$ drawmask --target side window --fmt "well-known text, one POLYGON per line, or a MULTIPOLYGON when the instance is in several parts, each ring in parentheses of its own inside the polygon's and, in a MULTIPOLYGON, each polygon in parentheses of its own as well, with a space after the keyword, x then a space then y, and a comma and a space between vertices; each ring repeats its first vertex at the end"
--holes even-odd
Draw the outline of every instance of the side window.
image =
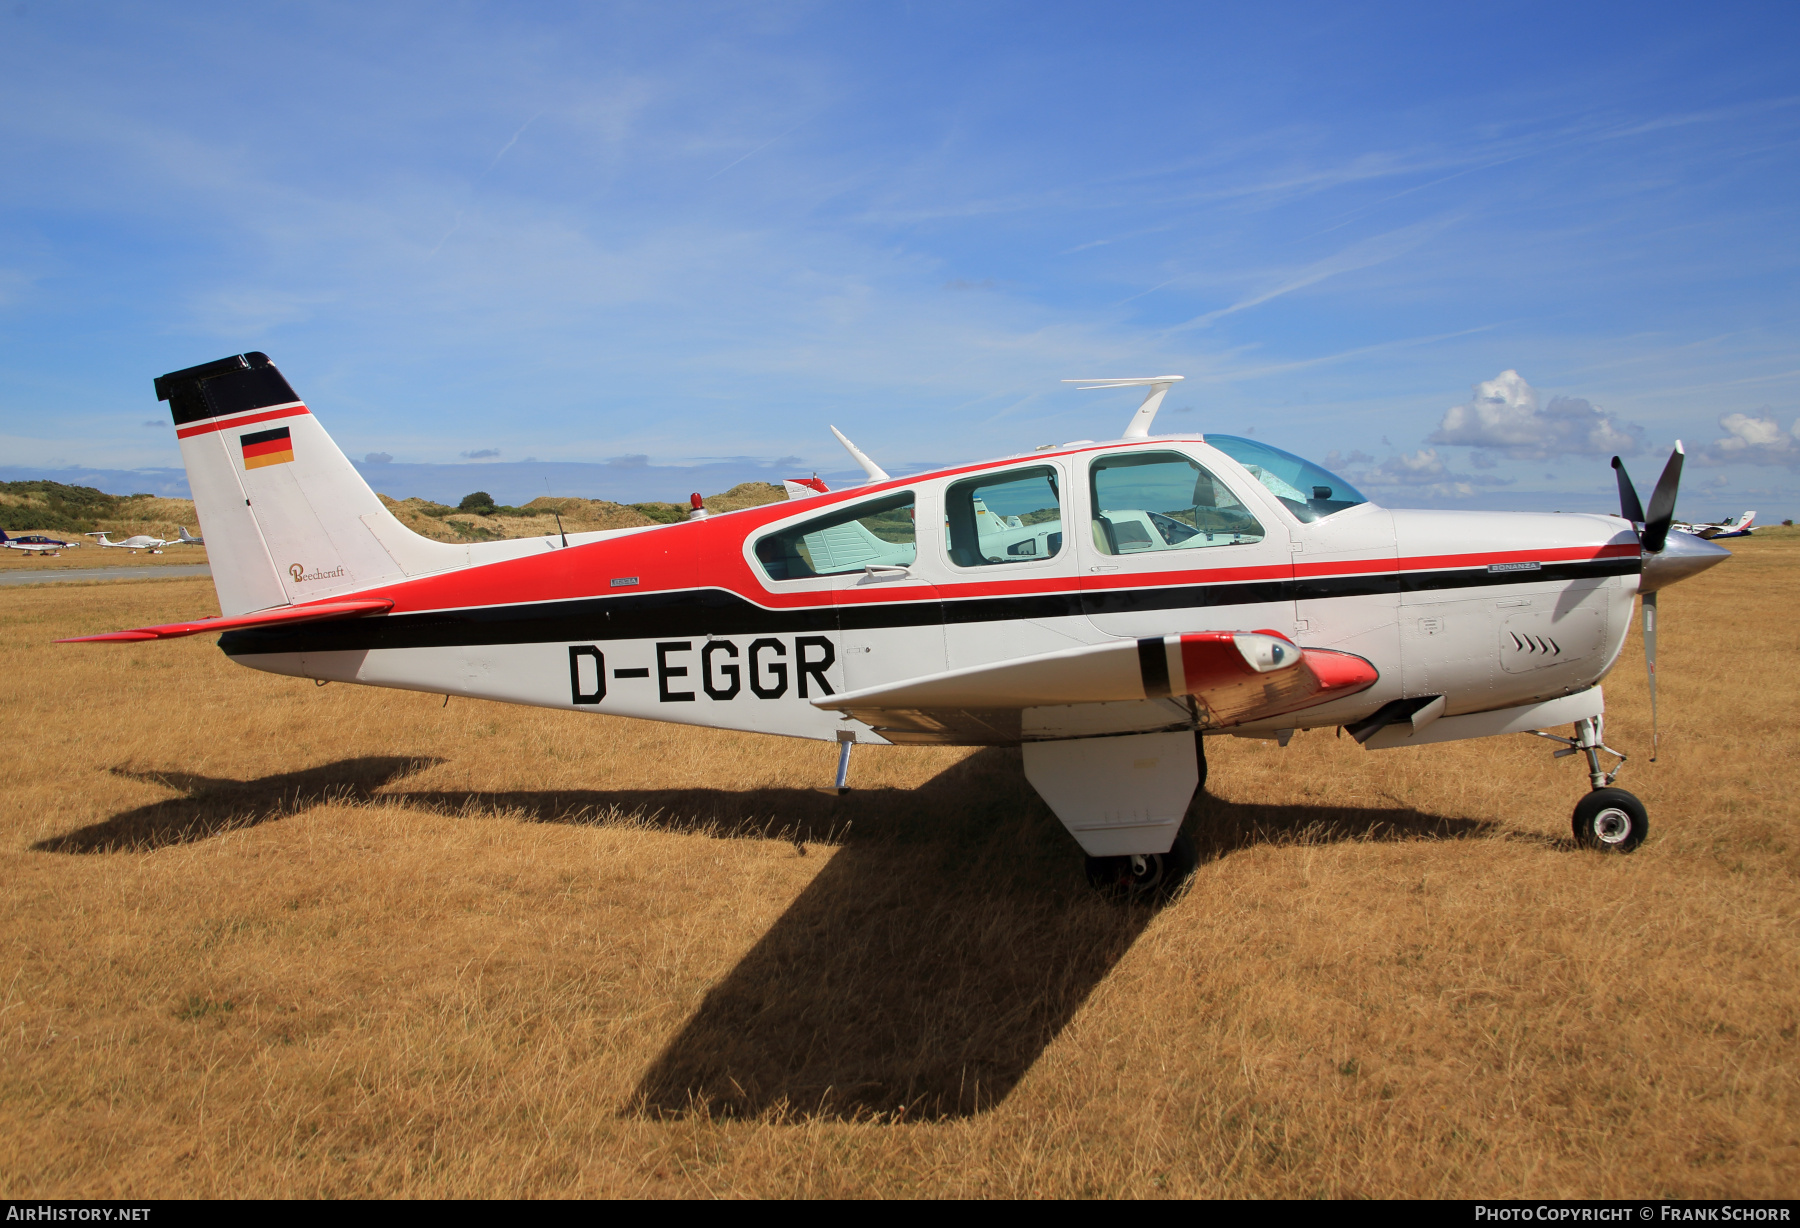
POLYGON ((759 539, 754 550, 763 569, 771 580, 793 580, 858 571, 871 564, 910 566, 916 556, 913 492, 904 492, 834 511, 759 539))
POLYGON ((1216 547, 1258 542, 1264 537, 1263 527, 1222 482, 1193 460, 1177 452, 1144 452, 1097 457, 1090 467, 1093 504, 1092 541, 1099 552, 1112 555, 1216 547))
POLYGON ((951 561, 962 568, 1034 561, 1059 554, 1063 544, 1063 531, 1057 469, 1047 465, 960 481, 948 487, 946 494, 946 540, 951 561))

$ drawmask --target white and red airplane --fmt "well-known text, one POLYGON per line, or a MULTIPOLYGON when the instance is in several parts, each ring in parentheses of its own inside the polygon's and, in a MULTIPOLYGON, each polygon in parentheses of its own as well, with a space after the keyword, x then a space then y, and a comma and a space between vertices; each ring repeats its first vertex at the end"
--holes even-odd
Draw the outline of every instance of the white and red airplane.
POLYGON ((1736 517, 1719 522, 1700 522, 1688 523, 1676 522, 1674 529, 1709 540, 1751 536, 1756 515, 1755 510, 1749 510, 1736 517))
POLYGON ((1149 436, 1150 424, 1174 377, 1083 383, 1150 390, 1120 439, 1044 446, 1030 453, 893 479, 844 441, 872 477, 865 485, 668 525, 454 545, 415 536, 387 511, 266 356, 254 352, 161 376, 155 391, 170 403, 208 548, 223 616, 77 639, 130 642, 221 631, 220 648, 242 665, 283 674, 838 742, 841 789, 853 744, 1020 745, 1026 777, 1084 850, 1095 885, 1124 894, 1161 891, 1192 867, 1193 847, 1179 829, 1205 768, 1204 737, 1221 733, 1286 741, 1296 729, 1343 727, 1370 750, 1572 726, 1561 754, 1586 754, 1592 790, 1574 809, 1575 836, 1591 848, 1629 852, 1647 833, 1645 808, 1604 770, 1602 679, 1619 658, 1637 596, 1644 593, 1654 685, 1654 591, 1730 556, 1723 548, 1669 531, 1682 458, 1679 443, 1645 513, 1616 458, 1623 516, 1386 510, 1319 466, 1258 441, 1222 435, 1149 436))

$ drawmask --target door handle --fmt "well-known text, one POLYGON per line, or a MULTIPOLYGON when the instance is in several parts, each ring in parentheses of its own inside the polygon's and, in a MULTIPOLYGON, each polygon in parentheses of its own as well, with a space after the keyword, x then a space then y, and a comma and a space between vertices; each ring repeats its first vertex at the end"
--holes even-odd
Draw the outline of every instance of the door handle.
POLYGON ((1121 570, 1119 566, 1094 566, 1089 568, 1090 572, 1095 573, 1112 573, 1121 570))
POLYGON ((867 583, 884 579, 911 578, 911 573, 909 567, 901 565, 867 564, 865 568, 865 579, 858 583, 867 583))

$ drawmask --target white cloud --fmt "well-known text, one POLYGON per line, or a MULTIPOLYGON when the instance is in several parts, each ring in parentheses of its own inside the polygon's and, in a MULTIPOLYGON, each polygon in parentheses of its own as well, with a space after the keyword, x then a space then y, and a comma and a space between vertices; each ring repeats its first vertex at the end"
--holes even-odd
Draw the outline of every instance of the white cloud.
POLYGON ((1713 463, 1781 464, 1800 469, 1800 420, 1795 421, 1792 431, 1784 431, 1773 416, 1755 417, 1741 413, 1731 413, 1720 417, 1718 425, 1728 433, 1707 447, 1703 455, 1704 460, 1713 463))
POLYGON ((1479 487, 1510 485, 1512 480, 1491 475, 1474 475, 1451 472, 1435 448, 1426 448, 1410 454, 1400 453, 1372 465, 1373 458, 1357 451, 1344 458, 1335 452, 1327 456, 1327 464, 1344 463, 1347 473, 1357 484, 1375 489, 1403 489, 1435 498, 1471 498, 1479 487))
POLYGON ((1538 392, 1515 370, 1506 370, 1493 380, 1476 383, 1470 401, 1447 410, 1438 428, 1426 442, 1499 450, 1512 459, 1545 460, 1564 455, 1635 455, 1643 449, 1642 428, 1604 414, 1583 398, 1555 397, 1545 406, 1540 406, 1538 392))

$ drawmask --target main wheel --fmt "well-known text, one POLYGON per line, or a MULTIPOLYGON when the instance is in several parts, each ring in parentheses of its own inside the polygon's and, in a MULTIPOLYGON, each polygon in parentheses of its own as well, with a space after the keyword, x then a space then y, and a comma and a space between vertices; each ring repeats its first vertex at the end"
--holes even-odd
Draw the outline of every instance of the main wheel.
POLYGON ((1193 871, 1197 864, 1197 851, 1193 841, 1186 833, 1180 833, 1167 853, 1130 856, 1091 857, 1086 858, 1086 871, 1090 886, 1108 897, 1125 902, 1156 902, 1166 899, 1193 871))
POLYGON ((1591 791, 1574 808, 1572 824, 1575 839, 1582 846, 1602 852, 1629 853, 1642 843, 1648 832, 1647 811, 1640 800, 1625 790, 1610 787, 1591 791))

